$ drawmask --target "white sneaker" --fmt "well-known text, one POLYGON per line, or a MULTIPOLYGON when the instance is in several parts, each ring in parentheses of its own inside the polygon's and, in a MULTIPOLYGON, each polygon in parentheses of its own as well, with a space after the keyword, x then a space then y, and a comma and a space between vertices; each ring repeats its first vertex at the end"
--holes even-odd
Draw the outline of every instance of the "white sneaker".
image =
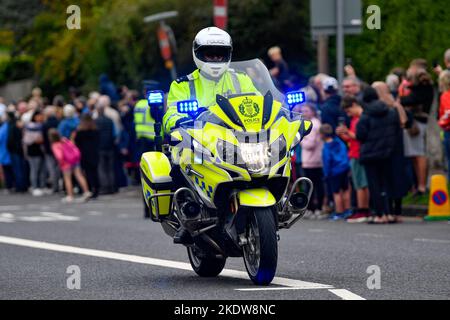
POLYGON ((74 202, 74 198, 71 196, 67 196, 61 199, 62 204, 63 203, 68 203, 66 204, 72 203, 74 202))
POLYGON ((323 220, 328 218, 328 214, 324 213, 323 212, 319 210, 315 210, 314 215, 315 219, 319 220, 323 220))
POLYGON ((84 201, 88 201, 93 195, 93 193, 89 191, 84 193, 83 194, 81 197, 82 200, 84 201))
POLYGON ((303 214, 303 219, 307 219, 310 220, 314 219, 314 213, 310 210, 306 210, 304 216, 303 214))
POLYGON ((32 196, 37 197, 43 196, 44 194, 44 193, 41 189, 37 188, 35 189, 33 189, 32 192, 32 196))
POLYGON ((46 188, 42 190, 45 195, 51 195, 55 192, 53 190, 49 188, 46 188))

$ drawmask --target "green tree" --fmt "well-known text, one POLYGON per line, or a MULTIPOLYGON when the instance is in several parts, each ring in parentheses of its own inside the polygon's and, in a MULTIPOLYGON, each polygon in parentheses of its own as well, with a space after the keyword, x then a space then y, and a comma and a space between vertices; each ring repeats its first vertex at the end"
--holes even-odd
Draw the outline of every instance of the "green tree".
MULTIPOLYGON (((168 10, 178 10, 179 17, 167 21, 174 31, 177 42, 176 61, 180 75, 189 72, 194 68, 192 60, 192 40, 196 33, 202 28, 212 25, 212 0, 160 0, 150 1, 144 0, 112 1, 81 0, 77 3, 81 9, 81 30, 67 30, 65 23, 67 18, 66 9, 73 2, 69 0, 45 1, 45 10, 34 19, 33 27, 20 41, 22 49, 36 57, 36 71, 42 83, 60 91, 72 84, 91 89, 96 87, 99 74, 104 72, 109 74, 114 81, 139 88, 140 81, 145 78, 156 78, 167 84, 169 80, 169 72, 164 69, 156 36, 157 23, 143 24, 143 18, 147 15, 168 10)), ((234 39, 235 51, 235 59, 266 58, 266 50, 273 45, 279 45, 283 48, 288 59, 294 61, 293 66, 305 66, 310 54, 309 37, 309 28, 307 20, 307 1, 303 0, 274 1, 266 0, 256 0, 246 1, 230 0, 230 17, 229 30, 234 39)))
POLYGON ((450 47, 450 38, 447 34, 450 30, 450 17, 446 9, 448 5, 448 0, 423 0, 419 1, 401 0, 364 0, 364 9, 373 4, 379 6, 381 10, 381 30, 369 30, 365 26, 362 35, 346 37, 346 56, 351 57, 359 75, 367 81, 383 80, 392 68, 399 66, 406 68, 411 60, 415 58, 425 58, 431 65, 434 60, 441 62, 445 49, 450 47))
MULTIPOLYGON (((193 71, 192 52, 192 40, 198 30, 213 24, 212 0, 108 0, 76 0, 81 9, 81 30, 67 30, 66 25, 66 7, 75 3, 71 0, 52 1, 48 0, 2 0, 0 7, 0 30, 14 30, 16 54, 27 54, 33 58, 36 76, 45 87, 56 92, 66 91, 69 85, 82 86, 85 90, 95 89, 98 84, 98 78, 101 73, 107 73, 117 83, 139 88, 142 79, 157 79, 167 86, 170 81, 169 72, 164 68, 156 35, 158 23, 144 24, 143 17, 166 10, 178 10, 179 17, 166 21, 173 29, 177 42, 176 62, 179 75, 193 71), (19 15, 23 9, 26 18, 19 15)), ((392 67, 399 66, 406 67, 412 58, 423 57, 430 62, 436 59, 441 60, 443 51, 450 46, 450 37, 446 37, 450 23, 450 18, 445 9, 447 0, 423 0, 412 3, 408 0, 364 0, 364 10, 370 4, 380 5, 382 20, 381 30, 368 30, 365 26, 362 35, 346 36, 346 55, 351 58, 359 74, 368 81, 383 79, 392 67)), ((310 34, 309 11, 309 0, 229 0, 229 30, 234 42, 234 59, 260 58, 267 61, 266 51, 270 46, 279 45, 294 72, 313 75, 316 66, 310 34)), ((332 59, 333 46, 329 52, 332 59)))

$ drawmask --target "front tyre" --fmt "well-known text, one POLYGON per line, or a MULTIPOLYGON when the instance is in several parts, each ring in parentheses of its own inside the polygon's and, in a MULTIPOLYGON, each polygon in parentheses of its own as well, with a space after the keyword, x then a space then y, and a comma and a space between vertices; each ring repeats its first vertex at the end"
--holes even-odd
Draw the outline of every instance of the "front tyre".
POLYGON ((187 246, 187 250, 190 263, 194 271, 201 277, 215 277, 219 275, 223 269, 225 265, 226 259, 220 259, 213 257, 201 254, 197 249, 192 246, 188 247, 187 246))
POLYGON ((277 241, 276 226, 275 218, 271 208, 255 208, 249 215, 246 228, 246 233, 247 243, 243 247, 243 252, 244 260, 248 275, 255 285, 269 285, 273 279, 275 275, 277 264, 278 245, 277 241))

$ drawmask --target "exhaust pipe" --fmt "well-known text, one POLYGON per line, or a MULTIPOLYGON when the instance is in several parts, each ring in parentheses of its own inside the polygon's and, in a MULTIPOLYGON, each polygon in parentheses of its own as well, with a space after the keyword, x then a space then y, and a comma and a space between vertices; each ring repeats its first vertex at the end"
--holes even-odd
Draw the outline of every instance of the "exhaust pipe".
POLYGON ((294 182, 288 195, 282 206, 281 210, 278 212, 279 222, 279 229, 284 228, 288 229, 300 219, 304 214, 311 198, 313 190, 313 185, 310 179, 303 177, 298 179, 294 182), (296 188, 301 182, 308 185, 307 193, 301 192, 294 192, 296 188))
POLYGON ((218 224, 218 217, 204 217, 202 214, 202 210, 199 197, 191 190, 185 187, 181 187, 174 194, 173 200, 176 208, 176 216, 180 224, 194 237, 207 231, 217 226, 218 224), (183 200, 180 201, 180 194, 184 193, 189 194, 188 201, 182 201, 187 198, 183 196, 183 200))
POLYGON ((303 210, 307 208, 309 202, 309 198, 307 194, 302 192, 298 192, 293 194, 289 200, 289 202, 294 209, 297 210, 303 210))
POLYGON ((181 214, 183 215, 186 220, 199 220, 200 218, 201 208, 199 204, 195 202, 191 201, 190 201, 183 203, 180 209, 181 214))

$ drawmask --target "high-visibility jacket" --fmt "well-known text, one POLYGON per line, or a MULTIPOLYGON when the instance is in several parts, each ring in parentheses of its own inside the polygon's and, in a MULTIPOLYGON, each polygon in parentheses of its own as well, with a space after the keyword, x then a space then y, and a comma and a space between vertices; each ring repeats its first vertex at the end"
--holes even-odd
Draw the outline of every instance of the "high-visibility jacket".
POLYGON ((236 72, 232 70, 228 70, 218 81, 208 79, 201 75, 198 69, 186 76, 177 79, 171 84, 167 102, 168 108, 163 118, 163 125, 164 131, 168 133, 175 127, 177 120, 187 116, 177 112, 177 102, 185 100, 198 100, 200 106, 208 108, 216 103, 216 95, 247 93, 258 93, 257 89, 255 88, 251 79, 246 74, 236 72))
POLYGON ((155 122, 151 115, 147 100, 143 99, 137 102, 134 108, 134 121, 136 136, 138 138, 145 138, 151 140, 155 140, 155 132, 154 128, 155 122))

